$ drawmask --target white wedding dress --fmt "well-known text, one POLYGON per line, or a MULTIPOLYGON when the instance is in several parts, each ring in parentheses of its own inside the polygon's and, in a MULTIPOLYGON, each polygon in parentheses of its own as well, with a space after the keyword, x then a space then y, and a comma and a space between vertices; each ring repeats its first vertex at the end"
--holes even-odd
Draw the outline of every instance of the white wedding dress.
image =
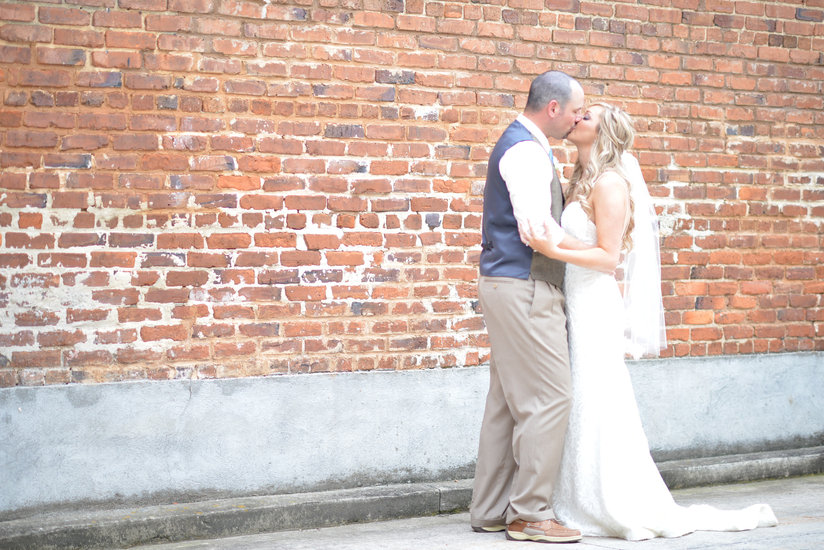
MULTIPOLYGON (((568 325, 573 394, 572 407, 561 465, 552 504, 556 517, 568 527, 579 529, 584 535, 615 537, 632 540, 680 536, 696 530, 735 531, 775 525, 777 521, 769 505, 755 505, 743 510, 723 511, 704 505, 682 507, 675 503, 653 462, 638 411, 630 378, 624 362, 624 302, 613 276, 567 263, 564 287, 568 325)), ((577 201, 567 206, 562 215, 562 226, 567 233, 588 244, 596 244, 596 229, 577 201)))

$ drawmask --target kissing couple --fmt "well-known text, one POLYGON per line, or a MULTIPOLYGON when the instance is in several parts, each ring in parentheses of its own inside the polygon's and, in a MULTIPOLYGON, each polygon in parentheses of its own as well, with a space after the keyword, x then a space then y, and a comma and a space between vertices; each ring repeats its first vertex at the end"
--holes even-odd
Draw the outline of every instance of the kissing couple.
POLYGON ((630 115, 612 105, 594 104, 584 109, 584 90, 576 80, 562 72, 550 71, 537 76, 531 84, 524 112, 502 133, 490 156, 484 194, 479 296, 491 346, 490 383, 481 430, 470 514, 471 527, 478 532, 505 532, 509 540, 547 542, 576 542, 584 535, 615 537, 631 540, 680 536, 697 530, 736 531, 778 524, 770 507, 759 503, 742 510, 724 511, 704 505, 685 507, 675 504, 650 455, 624 356, 657 355, 666 343, 661 293, 657 219, 638 161, 628 152, 635 136, 630 115), (577 160, 564 197, 548 138, 569 140, 577 149, 577 160), (621 287, 614 274, 620 265, 624 274, 621 287))

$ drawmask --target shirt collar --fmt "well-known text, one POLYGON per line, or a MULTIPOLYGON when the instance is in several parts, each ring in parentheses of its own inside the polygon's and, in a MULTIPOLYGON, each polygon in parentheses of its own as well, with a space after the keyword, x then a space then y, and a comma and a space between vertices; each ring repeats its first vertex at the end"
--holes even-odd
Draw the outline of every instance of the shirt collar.
POLYGON ((534 136, 547 153, 552 152, 547 138, 537 125, 523 114, 519 114, 516 120, 526 127, 529 132, 534 136))

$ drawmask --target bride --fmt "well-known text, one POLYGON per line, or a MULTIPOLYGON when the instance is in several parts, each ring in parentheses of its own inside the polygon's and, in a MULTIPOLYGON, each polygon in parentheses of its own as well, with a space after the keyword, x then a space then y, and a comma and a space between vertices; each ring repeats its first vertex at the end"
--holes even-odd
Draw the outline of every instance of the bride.
POLYGON ((680 536, 696 530, 743 530, 778 524, 769 505, 755 505, 743 510, 723 511, 704 505, 681 507, 674 502, 650 455, 624 359, 625 351, 637 358, 644 354, 657 354, 666 343, 661 295, 657 219, 637 160, 627 151, 635 137, 629 115, 619 109, 603 103, 591 106, 567 139, 578 148, 578 156, 567 194, 567 205, 561 218, 564 231, 592 247, 581 250, 559 249, 549 237, 538 238, 529 229, 521 236, 534 250, 567 263, 564 289, 568 325, 573 394, 573 402, 560 471, 552 503, 557 518, 568 527, 580 530, 584 535, 617 537, 632 540, 680 536), (623 252, 623 296, 614 275, 623 252))

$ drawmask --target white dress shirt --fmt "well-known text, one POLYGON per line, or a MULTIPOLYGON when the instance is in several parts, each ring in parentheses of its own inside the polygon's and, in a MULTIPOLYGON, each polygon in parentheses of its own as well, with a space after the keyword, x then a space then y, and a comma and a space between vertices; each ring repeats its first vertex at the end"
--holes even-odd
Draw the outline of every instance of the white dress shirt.
POLYGON ((551 184, 554 167, 551 148, 546 137, 536 124, 522 114, 516 118, 537 140, 528 140, 517 143, 505 152, 499 163, 499 169, 507 187, 520 234, 524 235, 526 228, 530 228, 535 236, 542 237, 545 233, 544 226, 549 224, 552 241, 557 245, 564 237, 564 231, 551 216, 551 184))

